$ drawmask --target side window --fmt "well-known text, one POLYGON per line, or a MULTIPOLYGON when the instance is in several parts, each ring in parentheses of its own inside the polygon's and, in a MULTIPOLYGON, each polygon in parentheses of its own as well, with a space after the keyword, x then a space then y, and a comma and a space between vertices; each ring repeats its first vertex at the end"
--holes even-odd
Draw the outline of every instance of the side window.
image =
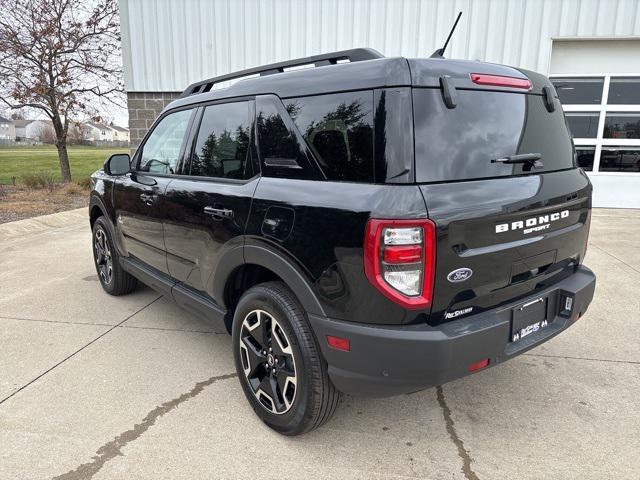
POLYGON ((250 179, 254 174, 250 159, 251 124, 250 102, 236 102, 232 103, 207 106, 204 111, 194 151, 191 160, 190 175, 236 179, 250 179))
POLYGON ((312 159, 308 156, 304 140, 296 131, 294 126, 289 127, 283 118, 287 113, 285 109, 280 110, 277 105, 281 100, 265 96, 256 98, 256 120, 258 140, 263 176, 303 179, 316 179, 320 177, 312 159))
POLYGON ((192 112, 192 110, 182 110, 165 116, 155 127, 143 146, 139 167, 140 171, 168 174, 175 173, 179 158, 182 145, 192 112))
POLYGON ((374 167, 373 156, 373 91, 368 91, 295 98, 291 98, 284 101, 287 110, 312 150, 328 180, 360 182, 373 182, 374 167))

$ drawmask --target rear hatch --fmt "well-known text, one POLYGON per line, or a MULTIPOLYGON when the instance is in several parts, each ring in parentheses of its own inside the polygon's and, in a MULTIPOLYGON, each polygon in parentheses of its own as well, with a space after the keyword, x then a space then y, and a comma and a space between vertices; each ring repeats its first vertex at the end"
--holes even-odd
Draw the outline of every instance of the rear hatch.
POLYGON ((544 76, 499 65, 435 59, 409 61, 412 73, 415 134, 415 173, 427 206, 429 217, 437 224, 437 255, 432 312, 429 323, 436 324, 474 314, 514 300, 527 297, 573 273, 584 257, 590 221, 591 185, 583 171, 575 166, 573 145, 560 104, 550 82, 544 76), (472 75, 476 73, 529 81, 532 85, 523 88, 494 84, 474 83, 472 75), (523 154, 540 154, 539 163, 509 164, 495 160, 523 154), (442 83, 443 75, 454 101, 448 104, 442 83))

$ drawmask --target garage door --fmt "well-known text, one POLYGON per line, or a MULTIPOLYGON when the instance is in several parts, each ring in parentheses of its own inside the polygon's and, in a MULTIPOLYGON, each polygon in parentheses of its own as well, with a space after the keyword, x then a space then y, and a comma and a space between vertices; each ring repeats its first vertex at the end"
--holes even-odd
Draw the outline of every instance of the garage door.
POLYGON ((550 75, 561 100, 576 147, 578 162, 588 173, 594 185, 594 205, 605 207, 640 208, 640 40, 572 40, 568 41, 554 41, 550 67, 550 75))

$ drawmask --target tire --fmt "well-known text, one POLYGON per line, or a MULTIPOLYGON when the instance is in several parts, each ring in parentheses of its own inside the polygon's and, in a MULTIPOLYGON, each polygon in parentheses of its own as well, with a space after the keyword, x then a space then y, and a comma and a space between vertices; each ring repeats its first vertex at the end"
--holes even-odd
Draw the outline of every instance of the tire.
POLYGON ((137 283, 137 279, 122 269, 119 260, 119 256, 115 248, 108 226, 104 217, 98 217, 95 222, 92 231, 92 247, 95 265, 98 278, 103 288, 108 294, 116 296, 127 294, 135 290, 137 283))
POLYGON ((304 312, 293 293, 282 282, 269 282, 254 286, 243 294, 234 313, 232 340, 236 369, 244 392, 255 413, 267 425, 281 434, 292 436, 308 432, 327 422, 335 412, 340 395, 328 377, 327 366, 304 312))

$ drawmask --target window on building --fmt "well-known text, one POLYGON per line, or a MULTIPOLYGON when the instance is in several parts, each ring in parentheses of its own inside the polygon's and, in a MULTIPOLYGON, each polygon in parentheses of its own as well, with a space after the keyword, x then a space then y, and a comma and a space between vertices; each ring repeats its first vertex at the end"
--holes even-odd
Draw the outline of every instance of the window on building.
POLYGON ((611 77, 608 98, 608 103, 617 105, 624 104, 640 104, 640 77, 611 77))
POLYGON ((586 170, 597 172, 640 172, 638 161, 638 153, 640 149, 640 76, 618 74, 614 75, 574 77, 561 76, 552 80, 563 105, 567 122, 574 138, 578 164, 586 170))
POLYGON ((373 162, 373 92, 369 91, 356 92, 295 98, 284 100, 287 110, 304 137, 328 180, 360 182, 373 182, 374 167, 373 162))
POLYGON ((592 171, 594 162, 595 154, 595 147, 590 147, 576 147, 576 154, 578 166, 582 168, 586 171, 592 171))
POLYGON ((604 78, 553 78, 552 81, 557 92, 560 100, 563 105, 578 104, 600 104, 602 98, 604 78))
POLYGON ((169 174, 175 173, 179 158, 182 145, 192 111, 190 110, 182 110, 165 116, 155 127, 147 139, 143 146, 139 169, 142 171, 169 174))
POLYGON ((605 119, 604 134, 604 138, 629 139, 640 139, 640 113, 607 113, 605 119))
POLYGON ((597 134, 599 119, 599 112, 566 112, 566 117, 571 133, 574 138, 596 138, 597 134))
POLYGON ((610 146, 606 147, 603 147, 600 160, 600 171, 615 172, 640 172, 640 147, 633 147, 610 146))
POLYGON ((250 159, 251 119, 249 102, 236 102, 232 103, 207 106, 204 111, 191 161, 190 175, 235 179, 250 179, 254 174, 250 159))

